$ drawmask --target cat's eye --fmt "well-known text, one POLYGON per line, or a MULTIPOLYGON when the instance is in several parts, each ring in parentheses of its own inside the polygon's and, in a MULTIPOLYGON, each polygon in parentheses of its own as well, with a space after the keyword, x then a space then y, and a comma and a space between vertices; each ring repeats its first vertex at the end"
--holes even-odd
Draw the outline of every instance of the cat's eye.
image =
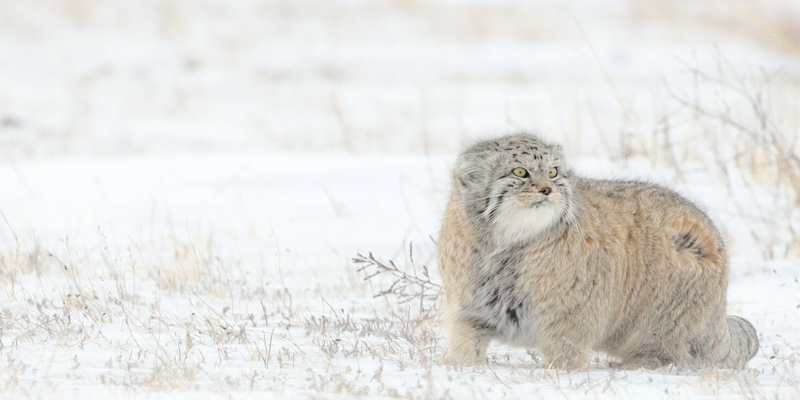
POLYGON ((558 174, 558 170, 556 167, 552 167, 549 172, 549 177, 551 178, 555 178, 558 174))
POLYGON ((512 174, 518 177, 522 178, 528 176, 528 171, 525 169, 521 167, 518 167, 512 170, 512 174))

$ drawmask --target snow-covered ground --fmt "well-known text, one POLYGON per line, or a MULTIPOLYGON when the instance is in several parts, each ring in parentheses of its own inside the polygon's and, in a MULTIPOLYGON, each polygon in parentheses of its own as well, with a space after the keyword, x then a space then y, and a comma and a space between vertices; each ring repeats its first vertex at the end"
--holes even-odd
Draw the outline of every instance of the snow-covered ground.
POLYGON ((588 1, 324 1, 180 1, 0 0, 0 398, 472 398, 800 398, 800 147, 800 3, 788 0, 756 2, 588 1), (546 369, 535 351, 495 345, 485 366, 460 369, 438 363, 444 354, 434 242, 449 189, 449 168, 464 143, 517 128, 534 129, 564 145, 572 165, 585 176, 641 178, 672 186, 707 209, 729 242, 731 257, 728 312, 751 319, 760 334, 761 350, 744 371, 622 370, 609 368, 600 353, 583 370, 567 372, 546 369), (377 296, 397 279, 385 273, 365 280, 377 267, 352 262, 354 257, 371 254, 421 278, 430 270, 430 297, 377 296))

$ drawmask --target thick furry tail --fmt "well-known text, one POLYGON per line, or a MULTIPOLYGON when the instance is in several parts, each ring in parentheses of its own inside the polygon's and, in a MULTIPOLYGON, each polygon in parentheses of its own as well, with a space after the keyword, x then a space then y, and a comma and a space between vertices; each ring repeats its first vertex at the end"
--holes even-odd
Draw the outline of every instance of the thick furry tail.
POLYGON ((759 348, 759 343, 756 330, 750 322, 738 316, 727 315, 717 319, 708 329, 705 334, 693 342, 691 353, 700 364, 713 367, 737 369, 743 369, 748 361, 755 356, 759 348))
POLYGON ((747 362, 755 356, 759 348, 759 343, 756 331, 753 325, 745 319, 737 316, 728 315, 726 320, 727 324, 727 332, 730 338, 728 351, 717 353, 720 354, 728 353, 718 361, 719 365, 725 367, 739 369, 743 368, 747 362))
POLYGON ((729 315, 727 319, 728 330, 731 336, 731 347, 739 347, 741 356, 745 363, 755 356, 759 348, 759 342, 755 328, 749 321, 741 317, 729 315))

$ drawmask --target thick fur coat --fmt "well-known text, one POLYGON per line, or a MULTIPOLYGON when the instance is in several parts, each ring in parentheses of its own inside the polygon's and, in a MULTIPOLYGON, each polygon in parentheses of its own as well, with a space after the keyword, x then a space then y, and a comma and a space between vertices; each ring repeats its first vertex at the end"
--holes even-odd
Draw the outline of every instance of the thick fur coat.
POLYGON ((756 331, 746 319, 726 315, 726 296, 728 261, 724 243, 713 223, 700 209, 673 191, 650 183, 585 179, 574 174, 566 163, 560 146, 549 144, 530 134, 517 134, 479 143, 461 154, 454 167, 452 190, 438 243, 439 267, 446 287, 446 334, 449 361, 470 366, 484 361, 487 346, 492 339, 541 350, 547 366, 569 369, 582 367, 592 349, 620 358, 628 368, 655 367, 667 364, 743 368, 759 349, 756 331))

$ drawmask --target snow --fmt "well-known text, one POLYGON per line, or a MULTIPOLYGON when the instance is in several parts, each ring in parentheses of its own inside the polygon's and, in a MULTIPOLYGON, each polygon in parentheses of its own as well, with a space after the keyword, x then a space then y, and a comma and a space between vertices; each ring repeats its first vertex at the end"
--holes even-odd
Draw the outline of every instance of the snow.
MULTIPOLYGON (((2 209, 19 242, 4 229, 3 381, 19 397, 38 396, 45 386, 82 398, 107 396, 150 397, 152 393, 259 396, 265 393, 324 397, 338 393, 376 397, 420 396, 464 398, 509 395, 628 397, 645 395, 663 398, 746 394, 747 390, 784 396, 796 395, 798 311, 800 296, 796 260, 749 260, 735 256, 732 263, 729 312, 751 318, 761 334, 762 350, 743 372, 721 371, 686 372, 670 369, 651 371, 613 370, 603 366, 601 354, 587 370, 569 373, 547 370, 522 349, 493 346, 488 366, 459 369, 436 364, 443 352, 438 321, 423 322, 425 331, 402 333, 405 308, 386 298, 371 298, 381 289, 373 282, 363 282, 349 258, 367 251, 403 263, 403 243, 415 242, 415 262, 432 266, 433 242, 449 183, 447 171, 453 157, 316 155, 240 153, 106 158, 85 157, 27 161, 2 168, 2 209), (38 246, 53 255, 41 254, 34 272, 7 266, 20 249, 38 246), (436 334, 434 349, 420 348, 416 334, 436 334), (380 367, 381 379, 372 379, 380 367)), ((591 160, 576 160, 575 165, 586 174, 595 164, 591 160)), ((702 192, 687 189, 689 195, 712 205, 702 192)))
POLYGON ((0 389, 3 398, 457 398, 800 398, 800 215, 796 163, 800 67, 795 36, 800 7, 788 0, 729 5, 721 0, 681 4, 659 0, 602 2, 366 1, 67 1, 0 2, 0 389), (486 365, 468 368, 445 366, 439 302, 378 295, 394 282, 390 276, 371 277, 352 258, 369 254, 420 276, 425 265, 436 285, 435 240, 449 192, 450 169, 462 145, 521 127, 563 143, 571 165, 583 176, 639 179, 667 184, 698 203, 716 222, 728 242, 731 256, 727 312, 750 319, 760 334, 761 349, 744 371, 660 369, 631 371, 609 367, 605 354, 595 354, 585 369, 569 372, 546 369, 537 352, 493 344, 486 365), (696 100, 708 117, 676 103, 674 93, 696 100), (767 118, 742 93, 764 95, 767 118), (698 79, 694 68, 744 89, 698 79), (731 120, 754 131, 734 130, 731 120), (751 132, 770 140, 754 142, 751 132))

